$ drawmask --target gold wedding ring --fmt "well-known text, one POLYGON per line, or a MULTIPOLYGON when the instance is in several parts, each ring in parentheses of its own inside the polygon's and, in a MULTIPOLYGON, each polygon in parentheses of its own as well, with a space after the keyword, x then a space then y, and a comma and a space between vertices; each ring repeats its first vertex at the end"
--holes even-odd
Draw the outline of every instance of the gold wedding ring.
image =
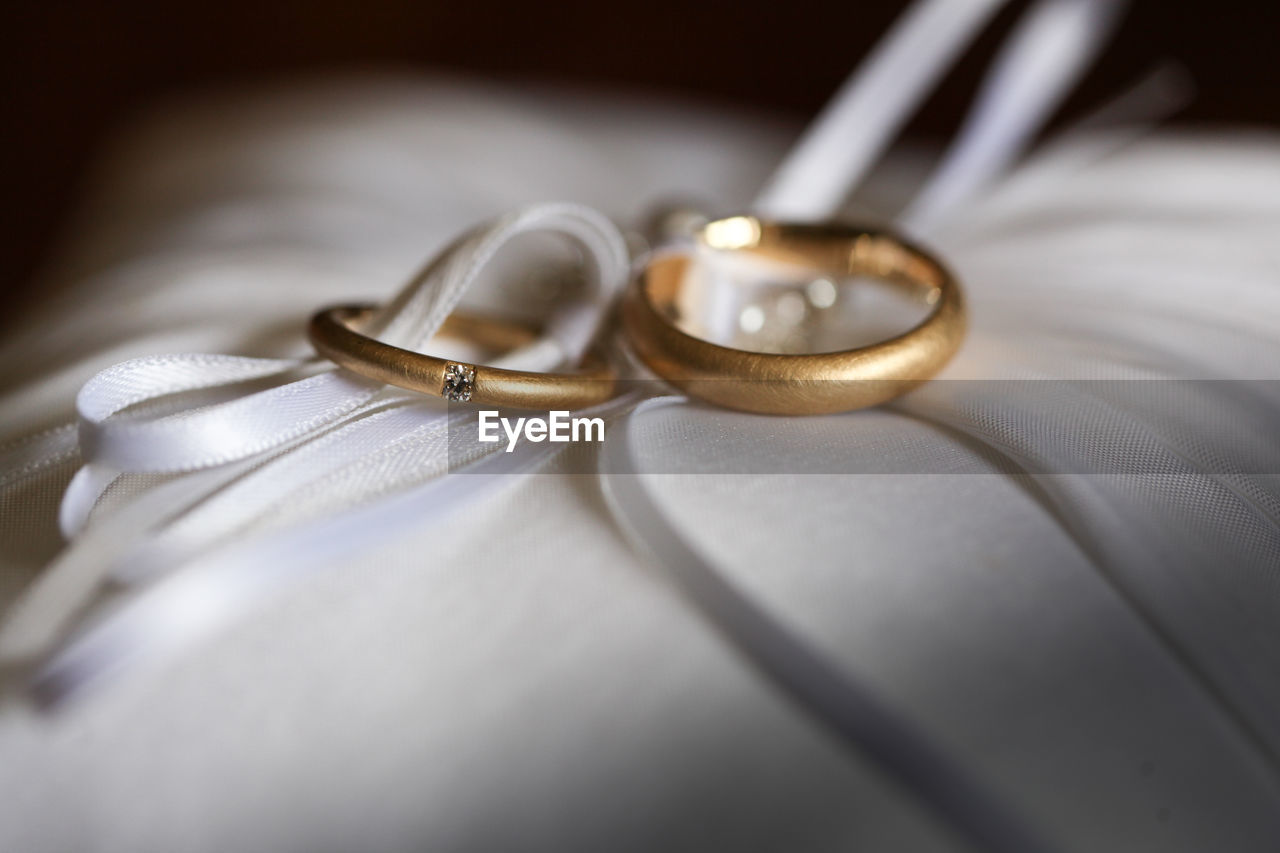
POLYGON ((655 257, 623 297, 621 323, 637 355, 659 376, 688 393, 724 407, 767 414, 800 415, 841 412, 880 404, 903 394, 934 376, 953 356, 963 339, 966 323, 962 296, 957 281, 940 262, 923 250, 891 234, 855 226, 775 223, 748 216, 736 216, 707 223, 694 234, 700 249, 755 253, 762 257, 804 266, 831 277, 864 276, 883 280, 918 297, 931 307, 927 316, 913 328, 895 337, 867 346, 835 352, 788 354, 756 352, 722 346, 688 334, 676 326, 678 298, 688 270, 697 257, 692 251, 665 253, 655 257))
MULTIPOLYGON (((373 311, 375 306, 355 305, 325 309, 313 316, 307 332, 317 353, 364 377, 457 402, 468 402, 515 408, 553 410, 586 408, 606 401, 615 395, 616 373, 598 353, 589 353, 580 370, 573 373, 541 373, 511 370, 450 360, 399 348, 362 334, 359 329, 373 311)), ((537 333, 522 324, 453 312, 443 324, 438 334, 459 338, 494 350, 510 350, 533 341, 537 333)))

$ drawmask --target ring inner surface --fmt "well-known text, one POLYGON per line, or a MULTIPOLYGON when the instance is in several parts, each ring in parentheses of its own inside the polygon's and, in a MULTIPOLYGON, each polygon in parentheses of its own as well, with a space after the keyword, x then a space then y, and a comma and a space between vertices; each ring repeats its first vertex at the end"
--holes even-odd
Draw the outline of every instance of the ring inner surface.
POLYGON ((724 346, 751 352, 793 354, 842 352, 887 340, 918 326, 933 312, 941 297, 945 274, 934 263, 894 239, 870 232, 834 240, 822 226, 770 226, 746 216, 711 223, 696 250, 655 258, 645 277, 646 297, 656 309, 686 334, 724 346), (720 226, 745 221, 736 233, 720 226))
MULTIPOLYGON (((423 352, 436 357, 472 363, 482 362, 505 354, 535 341, 539 333, 535 327, 527 323, 456 310, 446 318, 423 352)), ((375 309, 371 305, 340 310, 337 318, 351 330, 362 334, 375 309)))

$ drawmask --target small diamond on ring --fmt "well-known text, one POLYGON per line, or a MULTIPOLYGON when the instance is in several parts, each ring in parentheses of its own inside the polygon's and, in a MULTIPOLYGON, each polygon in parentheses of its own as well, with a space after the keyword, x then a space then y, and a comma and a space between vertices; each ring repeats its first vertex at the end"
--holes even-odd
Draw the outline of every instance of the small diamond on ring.
POLYGON ((441 393, 445 400, 458 402, 466 402, 470 400, 474 389, 475 368, 469 365, 450 362, 446 365, 443 385, 441 393))

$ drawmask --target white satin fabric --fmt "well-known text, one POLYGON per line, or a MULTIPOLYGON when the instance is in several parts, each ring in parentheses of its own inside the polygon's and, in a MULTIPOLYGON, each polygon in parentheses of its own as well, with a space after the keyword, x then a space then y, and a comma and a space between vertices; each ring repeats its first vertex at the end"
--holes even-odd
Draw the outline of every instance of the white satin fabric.
MULTIPOLYGON (((196 850, 637 849, 951 849, 955 842, 866 764, 850 756, 739 659, 622 535, 601 499, 591 448, 559 456, 549 468, 360 553, 346 554, 176 656, 51 717, 11 700, 0 713, 0 849, 196 850)), ((1115 400, 1101 430, 1064 443, 1062 425, 1091 400, 1067 390, 1056 408, 1016 412, 942 382, 888 409, 792 423, 681 405, 642 412, 625 426, 637 468, 694 471, 641 478, 671 524, 805 635, 1068 850, 1269 850, 1280 833, 1275 756, 1280 750, 1276 657, 1280 647, 1274 432, 1279 402, 1263 392, 1214 402, 1257 428, 1227 463, 1193 442, 1211 423, 1164 423, 1115 400), (1139 463, 1172 447, 1188 468, 1146 477, 1088 476, 1115 452, 1139 463), (830 474, 855 455, 898 459, 939 475, 830 474), (744 448, 772 455, 789 474, 733 474, 744 448), (1029 481, 988 452, 1010 461, 1077 474, 1029 481)), ((366 295, 379 300, 463 224, 551 196, 592 204, 624 221, 645 201, 700 194, 726 207, 744 206, 782 149, 783 131, 751 116, 394 81, 361 81, 216 103, 152 126, 126 145, 42 302, 3 346, 5 452, 41 463, 6 467, 0 497, 6 603, 57 552, 56 505, 79 460, 70 423, 74 391, 97 370, 134 355, 203 350, 269 358, 305 354, 300 324, 312 306, 366 295)), ((974 318, 971 339, 948 373, 951 378, 1274 378, 1280 362, 1280 255, 1269 237, 1280 224, 1280 149, 1272 139, 1198 136, 1122 144, 1104 137, 1076 138, 1040 155, 932 231, 933 243, 965 280, 974 318)), ((327 463, 323 441, 289 464, 327 472, 284 493, 228 487, 214 513, 226 542, 318 520, 353 497, 391 493, 434 476, 430 436, 418 435, 353 468, 327 463)), ((176 483, 160 471, 116 484, 93 510, 106 522, 176 483)), ((360 422, 403 436, 403 406, 389 405, 360 422)), ((868 188, 863 201, 903 199, 894 184, 868 188)))

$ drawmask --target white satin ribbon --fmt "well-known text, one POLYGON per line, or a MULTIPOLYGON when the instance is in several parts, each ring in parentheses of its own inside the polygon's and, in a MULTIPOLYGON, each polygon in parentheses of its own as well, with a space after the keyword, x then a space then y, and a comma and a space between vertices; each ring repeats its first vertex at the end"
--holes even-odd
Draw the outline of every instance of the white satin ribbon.
POLYGON ((1031 138, 1091 64, 1118 20, 1121 0, 1047 0, 1029 10, 996 59, 958 137, 927 184, 898 220, 908 230, 923 234, 1008 168, 1026 147, 1031 138))
MULTIPOLYGON (((763 217, 817 222, 834 216, 927 95, 1006 0, 922 0, 910 8, 860 67, 851 75, 783 161, 757 197, 752 207, 763 217)), ((911 224, 930 225, 1011 165, 1096 54, 1119 16, 1125 0, 1041 0, 1026 13, 983 82, 979 100, 933 178, 921 189, 909 215, 911 224)))
POLYGON ((821 220, 831 218, 929 92, 987 22, 1008 0, 922 0, 911 6, 836 93, 792 149, 756 199, 754 207, 763 217, 788 220, 821 220))
MULTIPOLYGON (((513 484, 520 475, 534 470, 565 448, 560 444, 520 442, 513 453, 492 452, 447 477, 435 477, 416 487, 371 503, 244 541, 226 541, 186 562, 182 571, 167 574, 138 595, 130 597, 113 610, 77 629, 65 640, 57 654, 37 671, 31 683, 41 702, 57 705, 76 697, 129 666, 159 663, 172 658, 188 645, 244 615, 294 578, 307 577, 369 551, 371 530, 382 533, 422 526, 425 518, 443 524, 455 514, 513 484)), ((611 419, 637 404, 633 393, 583 412, 587 415, 611 419)))
MULTIPOLYGON (((278 448, 351 414, 377 394, 382 385, 330 367, 317 375, 289 382, 291 373, 317 365, 310 359, 252 359, 220 355, 180 354, 133 359, 103 371, 86 383, 77 398, 82 456, 87 464, 74 479, 64 499, 59 521, 69 538, 83 528, 96 501, 120 472, 184 472, 221 465, 278 448), (246 381, 275 377, 285 384, 224 402, 157 417, 127 417, 127 409, 185 392, 224 388, 246 381)), ((577 204, 544 204, 509 214, 458 239, 371 320, 371 333, 388 343, 410 349, 422 349, 482 270, 502 247, 521 234, 540 231, 562 234, 581 246, 596 282, 589 297, 556 315, 544 337, 506 358, 504 365, 546 370, 581 356, 604 309, 625 279, 629 259, 620 233, 603 215, 577 204)))
MULTIPOLYGON (((252 359, 203 353, 140 358, 106 369, 88 382, 77 397, 83 467, 74 477, 62 501, 61 524, 73 542, 11 610, 0 634, 0 660, 11 664, 28 660, 47 649, 108 575, 133 582, 179 565, 235 522, 205 510, 204 503, 225 508, 228 494, 241 498, 239 520, 251 509, 263 509, 263 495, 283 496, 326 470, 353 466, 366 457, 425 434, 441 434, 448 425, 444 406, 424 401, 401 412, 378 416, 374 411, 389 404, 379 384, 307 359, 252 359), (93 506, 121 472, 184 474, 145 492, 99 522, 87 524, 93 506), (230 399, 169 414, 133 416, 131 409, 160 404, 191 391, 230 393, 230 399), (253 380, 283 383, 237 397, 236 386, 253 380), (325 465, 317 465, 315 449, 326 445, 325 465), (324 371, 298 380, 298 371, 319 369, 324 371), (200 505, 200 522, 191 518, 200 505)), ((372 333, 397 346, 421 350, 492 258, 513 239, 528 233, 553 233, 569 238, 580 250, 590 273, 587 293, 552 317, 542 337, 493 363, 508 368, 548 370, 579 360, 605 310, 626 280, 630 258, 622 235, 604 215, 580 205, 551 202, 510 213, 466 234, 435 258, 372 322, 372 333)))
POLYGON ((877 765, 886 775, 918 798, 977 849, 1009 853, 1041 853, 1055 849, 897 711, 885 705, 883 701, 732 581, 732 576, 687 539, 663 510, 634 461, 632 432, 647 412, 666 406, 686 404, 687 399, 677 396, 644 400, 609 433, 602 454, 602 485, 609 507, 631 539, 660 565, 686 596, 741 655, 809 713, 877 765))

